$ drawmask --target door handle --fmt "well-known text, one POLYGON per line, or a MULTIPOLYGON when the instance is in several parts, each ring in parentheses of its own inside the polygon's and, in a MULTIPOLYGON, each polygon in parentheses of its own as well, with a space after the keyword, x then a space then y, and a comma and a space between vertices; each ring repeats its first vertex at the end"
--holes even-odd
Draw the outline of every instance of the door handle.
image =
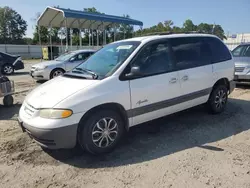
POLYGON ((186 75, 182 77, 183 82, 184 81, 188 80, 189 77, 186 75))
POLYGON ((176 83, 177 82, 177 78, 173 78, 168 82, 171 83, 176 83))

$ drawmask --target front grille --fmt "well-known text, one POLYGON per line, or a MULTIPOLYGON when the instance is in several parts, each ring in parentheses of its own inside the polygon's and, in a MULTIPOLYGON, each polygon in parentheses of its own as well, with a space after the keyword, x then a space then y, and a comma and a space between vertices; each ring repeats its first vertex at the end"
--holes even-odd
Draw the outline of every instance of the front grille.
POLYGON ((235 72, 243 72, 245 68, 246 67, 235 67, 235 72))

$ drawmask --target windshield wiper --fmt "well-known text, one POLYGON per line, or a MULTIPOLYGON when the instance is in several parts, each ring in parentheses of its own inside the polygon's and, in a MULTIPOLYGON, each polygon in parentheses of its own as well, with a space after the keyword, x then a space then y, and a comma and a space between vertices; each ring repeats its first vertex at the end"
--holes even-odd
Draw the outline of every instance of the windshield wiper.
POLYGON ((85 69, 77 67, 78 68, 74 68, 78 71, 74 71, 74 70, 71 72, 75 73, 73 72, 77 73, 81 73, 84 72, 89 74, 92 75, 93 79, 97 79, 98 77, 98 75, 94 72, 87 69, 85 69))

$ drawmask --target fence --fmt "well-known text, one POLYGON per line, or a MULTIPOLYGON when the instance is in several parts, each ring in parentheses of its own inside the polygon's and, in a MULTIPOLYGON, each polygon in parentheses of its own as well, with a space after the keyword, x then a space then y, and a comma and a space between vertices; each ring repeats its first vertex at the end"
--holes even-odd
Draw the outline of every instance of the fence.
MULTIPOLYGON (((22 58, 26 59, 41 58, 42 56, 42 50, 40 45, 15 45, 5 44, 7 45, 0 44, 0 52, 5 52, 11 54, 17 55, 21 55, 22 58)), ((232 50, 240 44, 243 42, 235 41, 224 41, 230 50, 232 50)), ((80 49, 80 46, 72 46, 72 48, 71 49, 69 45, 69 49, 73 50, 84 49, 96 49, 96 50, 100 48, 100 46, 82 46, 80 49)), ((64 52, 65 50, 65 46, 58 46, 59 48, 59 52, 60 54, 64 52)))
MULTIPOLYGON (((42 56, 42 50, 40 45, 12 45, 8 44, 4 45, 5 44, 0 44, 0 52, 3 52, 15 55, 21 55, 22 58, 26 59, 30 59, 41 58, 42 56)), ((80 49, 80 46, 72 46, 72 48, 71 49, 69 45, 69 49, 71 50, 86 49, 97 49, 101 48, 97 46, 82 46, 80 49)), ((60 54, 64 52, 66 47, 64 46, 61 47, 59 44, 59 52, 60 54)))

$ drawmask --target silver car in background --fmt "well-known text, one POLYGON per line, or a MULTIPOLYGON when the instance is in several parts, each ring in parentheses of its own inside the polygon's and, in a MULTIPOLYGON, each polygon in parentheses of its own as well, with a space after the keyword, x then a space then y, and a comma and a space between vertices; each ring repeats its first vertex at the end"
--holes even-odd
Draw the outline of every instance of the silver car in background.
POLYGON ((76 67, 78 65, 83 62, 90 56, 95 53, 95 50, 89 49, 91 50, 78 50, 65 53, 61 55, 57 58, 55 60, 42 62, 34 65, 31 67, 30 74, 35 80, 49 80, 57 76, 64 74, 64 72, 69 71, 76 67))
POLYGON ((234 58, 235 64, 235 81, 241 82, 246 82, 250 81, 250 43, 244 43, 235 48, 232 52, 234 58))

